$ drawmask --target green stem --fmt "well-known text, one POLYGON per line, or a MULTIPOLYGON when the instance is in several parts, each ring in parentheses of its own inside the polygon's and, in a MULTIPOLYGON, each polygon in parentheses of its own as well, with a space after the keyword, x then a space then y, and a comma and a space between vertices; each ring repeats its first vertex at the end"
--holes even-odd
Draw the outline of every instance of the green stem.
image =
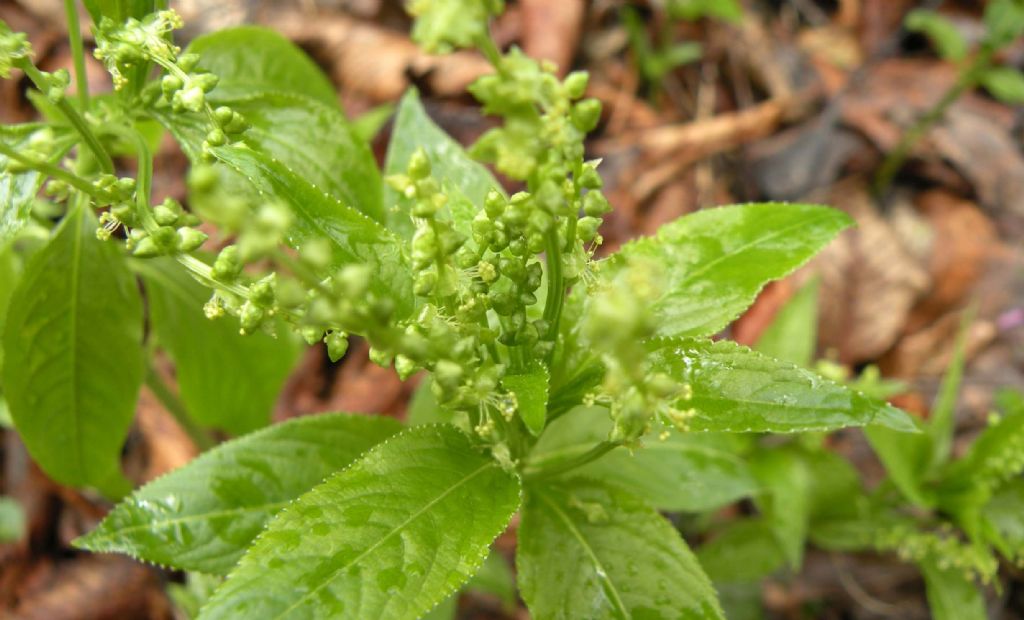
MULTIPOLYGON (((103 147, 96 136, 91 130, 84 118, 67 100, 62 98, 55 103, 58 109, 79 134, 98 162, 103 172, 109 174, 113 174, 115 170, 113 162, 109 154, 103 147)), ((18 68, 22 69, 38 89, 45 94, 49 86, 47 77, 25 58, 17 63, 18 68)))
POLYGON ((882 196, 890 187, 896 175, 902 168, 917 142, 927 134, 935 124, 941 120, 951 105, 967 91, 977 85, 977 74, 991 63, 992 52, 984 48, 960 74, 957 80, 943 95, 939 101, 913 124, 902 136, 898 144, 886 157, 874 178, 874 189, 876 196, 882 196))
POLYGON ((189 436, 200 450, 204 451, 216 445, 211 437, 190 418, 184 406, 180 400, 167 385, 152 366, 147 369, 146 384, 153 393, 189 436))
POLYGON ((60 180, 101 202, 110 202, 113 198, 108 194, 101 192, 88 181, 52 163, 27 158, 5 143, 0 142, 0 154, 27 167, 43 174, 60 180))
POLYGON ((558 332, 561 313, 564 300, 564 281, 562 269, 562 251, 556 225, 545 235, 545 247, 548 281, 547 295, 543 315, 544 320, 548 322, 548 332, 545 338, 553 341, 558 332))
POLYGON ((65 0, 64 4, 71 48, 73 56, 78 100, 82 111, 87 110, 89 105, 89 99, 88 82, 85 65, 84 48, 81 33, 78 13, 74 0, 65 0))
POLYGON ((530 481, 558 476, 596 460, 623 444, 619 441, 604 441, 597 444, 586 452, 576 457, 562 461, 546 467, 526 468, 523 473, 524 478, 530 481))

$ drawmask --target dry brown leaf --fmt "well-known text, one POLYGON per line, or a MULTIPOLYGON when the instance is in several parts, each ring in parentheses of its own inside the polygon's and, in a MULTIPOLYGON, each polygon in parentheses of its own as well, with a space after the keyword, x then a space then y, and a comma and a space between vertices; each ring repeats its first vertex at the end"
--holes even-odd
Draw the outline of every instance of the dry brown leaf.
POLYGON ((913 305, 930 284, 928 273, 922 262, 909 251, 889 221, 877 212, 861 178, 850 178, 836 185, 823 202, 845 211, 857 221, 857 227, 845 232, 816 258, 814 263, 821 279, 820 344, 827 349, 835 349, 841 362, 848 364, 874 360, 891 347, 901 333, 913 305))
POLYGON ((533 58, 550 60, 557 64, 559 75, 565 75, 571 68, 579 41, 585 10, 585 3, 581 0, 561 0, 554 2, 547 0, 520 0, 519 5, 523 22, 521 37, 524 51, 533 58))

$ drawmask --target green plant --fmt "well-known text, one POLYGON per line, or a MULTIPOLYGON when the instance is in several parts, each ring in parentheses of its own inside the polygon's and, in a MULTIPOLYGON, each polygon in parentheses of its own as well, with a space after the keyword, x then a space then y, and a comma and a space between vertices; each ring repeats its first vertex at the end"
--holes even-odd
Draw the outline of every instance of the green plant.
MULTIPOLYGON (((859 473, 843 458, 828 448, 818 433, 780 442, 778 437, 765 437, 738 444, 735 454, 746 460, 762 492, 755 500, 760 513, 716 526, 712 541, 697 550, 699 559, 720 590, 759 597, 761 592, 741 589, 787 566, 797 570, 808 542, 827 550, 847 552, 870 551, 890 553, 921 568, 933 617, 941 620, 987 618, 980 587, 995 583, 1000 557, 1019 565, 1024 559, 1024 407, 1020 394, 1005 392, 997 398, 1003 415, 992 414, 989 425, 959 459, 952 456, 953 418, 964 365, 966 332, 964 328, 928 421, 920 423, 922 434, 893 433, 879 427, 864 430, 889 475, 871 491, 863 487, 859 473)), ((757 343, 762 350, 807 367, 812 363, 816 333, 817 287, 813 282, 799 291, 757 343)), ((904 390, 899 384, 879 379, 877 371, 870 369, 850 383, 881 398, 904 390)), ((835 365, 826 365, 825 372, 842 381, 835 365)))
POLYGON ((924 34, 928 37, 941 58, 958 64, 958 74, 955 82, 928 111, 915 121, 904 133, 899 142, 885 157, 875 176, 875 189, 879 194, 886 191, 914 147, 945 114, 949 107, 965 93, 979 86, 983 87, 997 100, 1016 105, 1024 103, 1024 74, 1014 67, 998 65, 996 56, 999 52, 1016 41, 1024 31, 1024 0, 994 0, 986 5, 984 14, 985 34, 977 49, 971 53, 967 42, 953 23, 935 11, 917 8, 906 15, 904 24, 907 30, 924 34))
MULTIPOLYGON (((17 277, 0 281, 10 297, 4 327, 2 384, 15 426, 35 460, 56 480, 121 496, 128 489, 117 460, 143 380, 202 442, 210 426, 241 434, 267 423, 269 404, 296 355, 295 333, 340 360, 353 333, 371 342, 371 358, 406 378, 425 369, 430 379, 413 404, 411 429, 387 418, 326 414, 264 428, 210 449, 190 464, 134 491, 76 545, 226 578, 202 609, 200 617, 330 617, 411 618, 426 614, 477 573, 493 540, 520 511, 517 562, 520 591, 535 617, 722 617, 713 588, 682 537, 656 510, 707 510, 751 493, 756 481, 730 451, 731 433, 824 431, 845 426, 879 425, 913 432, 907 415, 806 370, 729 343, 709 340, 748 306, 765 282, 792 272, 851 222, 840 212, 814 205, 756 204, 711 209, 681 219, 601 260, 594 260, 602 218, 610 209, 595 162, 584 159, 583 139, 600 121, 600 104, 585 97, 586 73, 564 78, 514 49, 503 54, 489 38, 488 23, 501 1, 416 0, 414 34, 431 52, 476 45, 495 67, 469 89, 488 112, 504 119, 469 151, 527 188, 509 197, 486 169, 429 120, 414 91, 400 103, 382 176, 365 141, 337 106, 333 88, 310 60, 284 39, 266 29, 238 28, 200 37, 183 53, 170 40, 180 18, 145 1, 87 3, 95 22, 96 52, 114 78, 112 95, 67 97, 68 74, 39 72, 24 37, 5 30, 0 40, 0 68, 25 71, 43 121, 1 130, 3 259, 17 277), (151 199, 153 151, 163 127, 192 159, 189 206, 151 199), (181 401, 146 367, 158 347, 176 364, 181 401), (226 243, 215 255, 205 254, 202 221, 226 243), (116 175, 124 158, 135 158, 136 176, 116 175)), ((198 578, 176 595, 190 607, 206 598, 209 582, 198 578)))

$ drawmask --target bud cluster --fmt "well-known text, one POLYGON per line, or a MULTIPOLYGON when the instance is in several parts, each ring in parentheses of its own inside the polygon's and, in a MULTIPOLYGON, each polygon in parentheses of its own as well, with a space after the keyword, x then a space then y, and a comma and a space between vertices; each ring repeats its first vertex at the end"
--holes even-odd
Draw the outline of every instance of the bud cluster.
POLYGON ((21 62, 30 58, 32 54, 32 48, 25 33, 12 31, 4 21, 0 20, 0 78, 9 78, 11 74, 11 69, 15 67, 21 62))
POLYGON ((904 561, 912 562, 933 561, 941 570, 956 570, 961 572, 966 579, 977 580, 985 584, 991 583, 998 571, 998 560, 985 547, 966 543, 959 539, 950 525, 944 523, 937 531, 923 531, 910 524, 898 524, 881 530, 875 537, 874 542, 876 549, 883 551, 894 551, 904 561))

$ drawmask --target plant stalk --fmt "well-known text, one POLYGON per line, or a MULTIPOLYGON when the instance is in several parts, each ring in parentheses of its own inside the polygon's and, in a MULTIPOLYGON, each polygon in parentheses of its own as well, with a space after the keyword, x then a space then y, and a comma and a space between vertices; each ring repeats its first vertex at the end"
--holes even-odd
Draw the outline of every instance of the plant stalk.
POLYGON ((88 109, 89 101, 88 80, 85 66, 84 47, 82 38, 78 13, 75 0, 65 0, 64 4, 71 48, 74 62, 77 96, 80 107, 83 111, 88 109))

